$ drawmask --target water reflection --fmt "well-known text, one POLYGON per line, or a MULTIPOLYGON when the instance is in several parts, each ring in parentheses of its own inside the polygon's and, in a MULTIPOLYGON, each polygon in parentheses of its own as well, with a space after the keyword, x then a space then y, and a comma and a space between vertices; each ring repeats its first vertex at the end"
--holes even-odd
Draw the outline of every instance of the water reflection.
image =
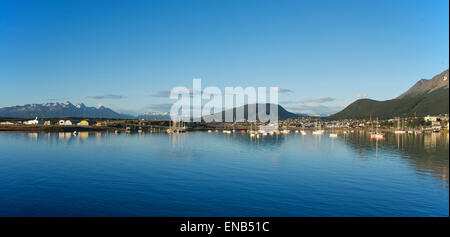
POLYGON ((356 152, 358 158, 367 157, 369 153, 375 150, 378 158, 378 151, 393 152, 395 151, 403 154, 402 158, 412 163, 418 174, 423 175, 429 175, 440 179, 447 188, 449 183, 449 162, 448 158, 449 154, 449 138, 448 133, 432 133, 411 135, 405 134, 398 134, 390 133, 386 134, 386 139, 380 140, 371 139, 366 132, 348 136, 345 139, 348 143, 356 152))
MULTIPOLYGON (((357 131, 354 133, 340 133, 337 139, 328 138, 327 134, 320 136, 295 134, 283 135, 271 135, 256 137, 251 137, 247 134, 236 133, 230 134, 196 132, 198 133, 184 133, 167 135, 165 134, 121 134, 116 136, 128 136, 133 137, 140 136, 144 138, 154 136, 167 136, 169 143, 173 149, 179 149, 186 153, 185 143, 191 134, 201 134, 206 139, 212 139, 212 141, 221 142, 226 141, 231 147, 246 144, 247 149, 256 151, 260 149, 279 150, 283 143, 290 141, 295 142, 299 148, 299 152, 307 150, 335 149, 335 148, 343 145, 347 148, 351 148, 356 160, 361 160, 370 159, 372 153, 374 153, 374 157, 379 158, 387 152, 399 152, 403 154, 402 158, 410 162, 416 170, 418 175, 429 175, 440 179, 444 186, 448 188, 449 180, 449 133, 439 133, 417 134, 414 135, 387 133, 385 139, 381 140, 375 139, 370 139, 369 132, 357 131)), ((43 142, 51 144, 56 144, 61 143, 67 145, 79 144, 85 142, 95 141, 96 144, 100 144, 111 134, 96 132, 80 132, 76 135, 70 132, 61 132, 59 133, 24 133, 28 140, 34 142, 43 142)))
POLYGON ((128 215, 138 213, 145 215, 205 215, 200 210, 206 210, 208 215, 235 215, 328 216, 332 215, 355 216, 409 216, 448 215, 449 161, 449 133, 434 134, 398 135, 388 132, 385 139, 379 140, 370 139, 369 132, 356 131, 338 134, 338 138, 331 138, 326 134, 317 136, 297 133, 251 137, 247 134, 235 133, 230 134, 199 132, 191 132, 180 134, 122 134, 93 132, 67 133, 0 133, 0 213, 22 214, 14 210, 39 210, 25 206, 29 203, 41 206, 40 215, 53 215, 52 211, 70 209, 81 215, 103 213, 110 215, 128 215), (92 203, 91 207, 83 209, 85 203, 92 203), (124 203, 130 204, 127 208, 121 209, 124 203), (196 205, 187 210, 185 205, 196 205))

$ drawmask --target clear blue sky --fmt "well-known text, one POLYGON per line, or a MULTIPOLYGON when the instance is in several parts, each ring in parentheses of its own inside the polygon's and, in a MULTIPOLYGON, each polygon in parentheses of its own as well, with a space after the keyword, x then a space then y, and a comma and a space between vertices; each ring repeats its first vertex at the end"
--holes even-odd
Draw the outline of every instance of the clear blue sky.
POLYGON ((415 1, 381 0, 347 1, 248 1, 244 0, 214 1, 34 1, 0 0, 0 107, 36 103, 69 101, 93 106, 104 104, 120 111, 162 110, 171 101, 154 95, 177 86, 191 87, 193 78, 202 78, 204 86, 278 86, 293 92, 280 95, 280 99, 290 110, 320 114, 332 112, 357 99, 357 94, 378 100, 391 99, 401 94, 421 78, 430 78, 449 67, 449 0, 415 1))

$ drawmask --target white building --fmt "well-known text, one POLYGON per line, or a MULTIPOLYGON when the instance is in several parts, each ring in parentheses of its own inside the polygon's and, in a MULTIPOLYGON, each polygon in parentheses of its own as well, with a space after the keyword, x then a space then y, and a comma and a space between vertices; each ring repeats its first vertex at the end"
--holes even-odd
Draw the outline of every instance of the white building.
POLYGON ((15 123, 7 121, 3 122, 0 122, 0 125, 14 125, 15 123))
POLYGON ((42 123, 37 117, 33 120, 24 121, 23 124, 28 125, 33 125, 42 124, 42 123))
POLYGON ((70 126, 75 124, 70 120, 66 120, 64 124, 66 126, 70 126))
POLYGON ((437 122, 441 120, 442 119, 438 116, 433 116, 427 115, 429 116, 424 117, 424 120, 427 122, 437 122))
POLYGON ((58 123, 59 125, 64 126, 68 126, 76 124, 77 123, 74 123, 70 120, 60 120, 58 123))

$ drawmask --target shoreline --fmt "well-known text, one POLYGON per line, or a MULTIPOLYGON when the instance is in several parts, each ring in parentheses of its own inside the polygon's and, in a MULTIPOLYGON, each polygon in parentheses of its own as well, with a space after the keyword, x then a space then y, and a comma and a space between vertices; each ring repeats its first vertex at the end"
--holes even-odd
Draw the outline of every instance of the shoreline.
MULTIPOLYGON (((127 131, 127 129, 122 127, 98 126, 72 126, 50 125, 0 125, 0 132, 34 132, 44 133, 72 132, 76 131, 81 132, 114 132, 116 131, 122 133, 137 133, 137 126, 133 126, 131 131, 127 131)), ((249 131, 253 129, 250 127, 240 126, 235 128, 225 127, 202 127, 186 128, 186 131, 204 131, 213 130, 224 131, 224 130, 249 131)), ((331 132, 340 133, 345 131, 364 132, 371 132, 372 129, 368 128, 323 128, 321 129, 327 132, 331 132)), ((162 133, 166 133, 166 131, 169 127, 160 126, 162 127, 139 126, 143 132, 162 133)), ((318 129, 312 128, 284 128, 292 132, 301 130, 311 132, 318 129)), ((393 133, 397 129, 391 128, 380 128, 379 131, 382 132, 393 133)), ((434 130, 422 130, 423 133, 432 133, 434 130)), ((448 130, 439 130, 440 133, 448 132, 448 130)), ((415 129, 408 129, 409 131, 415 131, 415 129)), ((279 128, 280 131, 285 129, 279 128)))

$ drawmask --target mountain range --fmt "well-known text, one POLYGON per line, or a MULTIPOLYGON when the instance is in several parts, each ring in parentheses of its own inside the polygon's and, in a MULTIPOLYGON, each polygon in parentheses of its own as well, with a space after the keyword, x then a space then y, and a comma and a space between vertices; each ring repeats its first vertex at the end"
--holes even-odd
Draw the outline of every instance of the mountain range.
POLYGON ((130 118, 133 116, 118 113, 110 109, 103 106, 97 107, 90 107, 86 106, 82 103, 77 105, 75 105, 69 102, 63 103, 55 103, 33 104, 29 104, 21 106, 16 106, 0 108, 0 117, 17 118, 31 118, 35 117, 44 118, 59 118, 68 117, 91 118, 130 118))
MULTIPOLYGON (((370 99, 360 99, 354 102, 341 111, 328 117, 328 119, 362 118, 377 117, 381 119, 391 118, 399 116, 403 117, 416 115, 419 116, 445 114, 449 113, 449 69, 435 76, 431 79, 421 79, 407 91, 396 98, 384 101, 378 101, 370 99)), ((135 116, 119 113, 109 108, 103 106, 97 107, 87 107, 83 103, 76 105, 69 102, 61 103, 28 104, 21 106, 16 106, 0 108, 0 117, 11 118, 31 118, 35 117, 44 118, 60 118, 67 117, 90 118, 131 119, 170 119, 169 113, 151 113, 135 116)), ((280 120, 284 119, 305 116, 309 116, 305 114, 295 114, 286 110, 280 105, 278 105, 278 115, 280 120)), ((232 109, 235 115, 237 110, 244 110, 244 115, 245 119, 249 118, 247 105, 232 109)), ((224 119, 226 111, 222 111, 220 116, 224 119)), ((269 111, 270 104, 266 103, 266 111, 269 111)), ((254 117, 251 113, 250 118, 254 117)), ((258 109, 254 112, 257 113, 258 109)))
POLYGON ((150 113, 146 113, 138 115, 137 116, 136 118, 138 119, 153 120, 170 120, 171 118, 169 113, 167 112, 148 112, 150 113))
MULTIPOLYGON (((82 118, 100 118, 123 119, 154 119, 169 120, 170 116, 169 113, 154 112, 142 114, 137 116, 128 115, 126 114, 118 113, 109 108, 103 106, 97 107, 89 107, 84 105, 83 103, 75 105, 70 102, 66 102, 64 103, 55 103, 33 104, 29 104, 21 106, 16 106, 0 108, 0 117, 9 118, 32 118, 36 117, 43 118, 61 118, 68 117, 75 118, 73 117, 82 118)), ((295 114, 285 110, 282 106, 278 105, 278 111, 279 119, 291 118, 301 116, 308 116, 303 114, 295 114)), ((248 105, 247 105, 232 109, 236 112, 243 109, 245 118, 248 119, 248 105)), ((270 104, 266 104, 266 111, 269 111, 270 104)), ((223 118, 225 118, 226 111, 221 111, 223 118)), ((258 110, 256 106, 256 114, 258 110)), ((253 117, 252 113, 250 117, 253 117)))
POLYGON ((376 117, 383 119, 395 117, 399 116, 403 117, 408 116, 420 116, 444 114, 449 114, 449 69, 435 76, 431 79, 421 79, 407 91, 394 99, 383 101, 379 101, 368 99, 360 99, 354 102, 341 111, 328 117, 330 119, 358 118, 376 117))

